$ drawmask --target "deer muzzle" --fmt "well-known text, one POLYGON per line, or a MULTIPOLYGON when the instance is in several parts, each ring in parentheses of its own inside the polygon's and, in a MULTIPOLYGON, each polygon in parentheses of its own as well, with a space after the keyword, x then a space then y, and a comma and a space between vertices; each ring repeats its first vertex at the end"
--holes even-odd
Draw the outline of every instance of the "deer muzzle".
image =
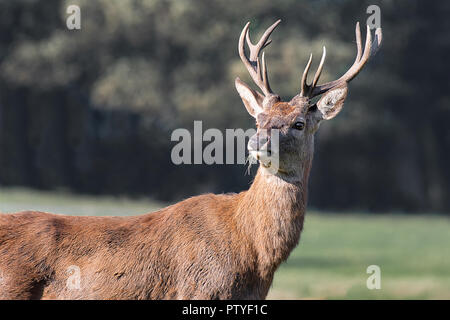
POLYGON ((269 161, 272 154, 271 145, 271 138, 269 133, 265 130, 259 130, 256 134, 251 137, 248 143, 248 149, 251 156, 258 160, 265 162, 269 161))

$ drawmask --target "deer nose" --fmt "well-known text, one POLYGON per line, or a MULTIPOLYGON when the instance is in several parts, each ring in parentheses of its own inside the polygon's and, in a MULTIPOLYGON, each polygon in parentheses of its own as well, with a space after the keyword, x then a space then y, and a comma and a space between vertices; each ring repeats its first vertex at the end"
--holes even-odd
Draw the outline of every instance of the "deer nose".
POLYGON ((248 149, 251 151, 270 151, 269 140, 270 142, 270 136, 265 133, 257 133, 251 138, 250 139, 248 145, 248 149))

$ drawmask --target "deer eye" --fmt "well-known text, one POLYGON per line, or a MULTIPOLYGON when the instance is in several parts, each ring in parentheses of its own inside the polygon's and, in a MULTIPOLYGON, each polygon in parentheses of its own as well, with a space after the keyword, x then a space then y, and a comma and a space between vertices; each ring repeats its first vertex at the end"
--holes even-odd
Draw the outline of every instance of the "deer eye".
POLYGON ((293 128, 299 130, 303 130, 305 125, 305 123, 301 121, 298 121, 294 123, 293 128))

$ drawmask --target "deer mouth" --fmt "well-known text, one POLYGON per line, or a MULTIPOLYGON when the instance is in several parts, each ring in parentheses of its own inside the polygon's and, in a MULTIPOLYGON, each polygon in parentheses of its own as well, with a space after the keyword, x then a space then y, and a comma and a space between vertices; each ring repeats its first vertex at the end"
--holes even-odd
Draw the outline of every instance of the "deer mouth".
POLYGON ((271 165, 274 154, 269 150, 249 150, 250 155, 255 159, 259 161, 264 167, 270 167, 271 165))

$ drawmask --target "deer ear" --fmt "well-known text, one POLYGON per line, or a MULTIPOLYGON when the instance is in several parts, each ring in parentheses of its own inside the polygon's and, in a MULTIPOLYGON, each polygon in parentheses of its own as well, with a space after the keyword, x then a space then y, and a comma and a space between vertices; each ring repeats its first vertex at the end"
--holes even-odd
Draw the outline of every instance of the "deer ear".
POLYGON ((334 118, 341 110, 343 106, 348 91, 346 83, 340 87, 334 88, 326 92, 320 99, 317 103, 317 107, 322 115, 322 119, 328 120, 334 118))
POLYGON ((263 104, 264 96, 258 92, 252 89, 246 84, 238 78, 236 78, 235 83, 236 88, 249 114, 256 118, 257 115, 263 111, 263 104))

